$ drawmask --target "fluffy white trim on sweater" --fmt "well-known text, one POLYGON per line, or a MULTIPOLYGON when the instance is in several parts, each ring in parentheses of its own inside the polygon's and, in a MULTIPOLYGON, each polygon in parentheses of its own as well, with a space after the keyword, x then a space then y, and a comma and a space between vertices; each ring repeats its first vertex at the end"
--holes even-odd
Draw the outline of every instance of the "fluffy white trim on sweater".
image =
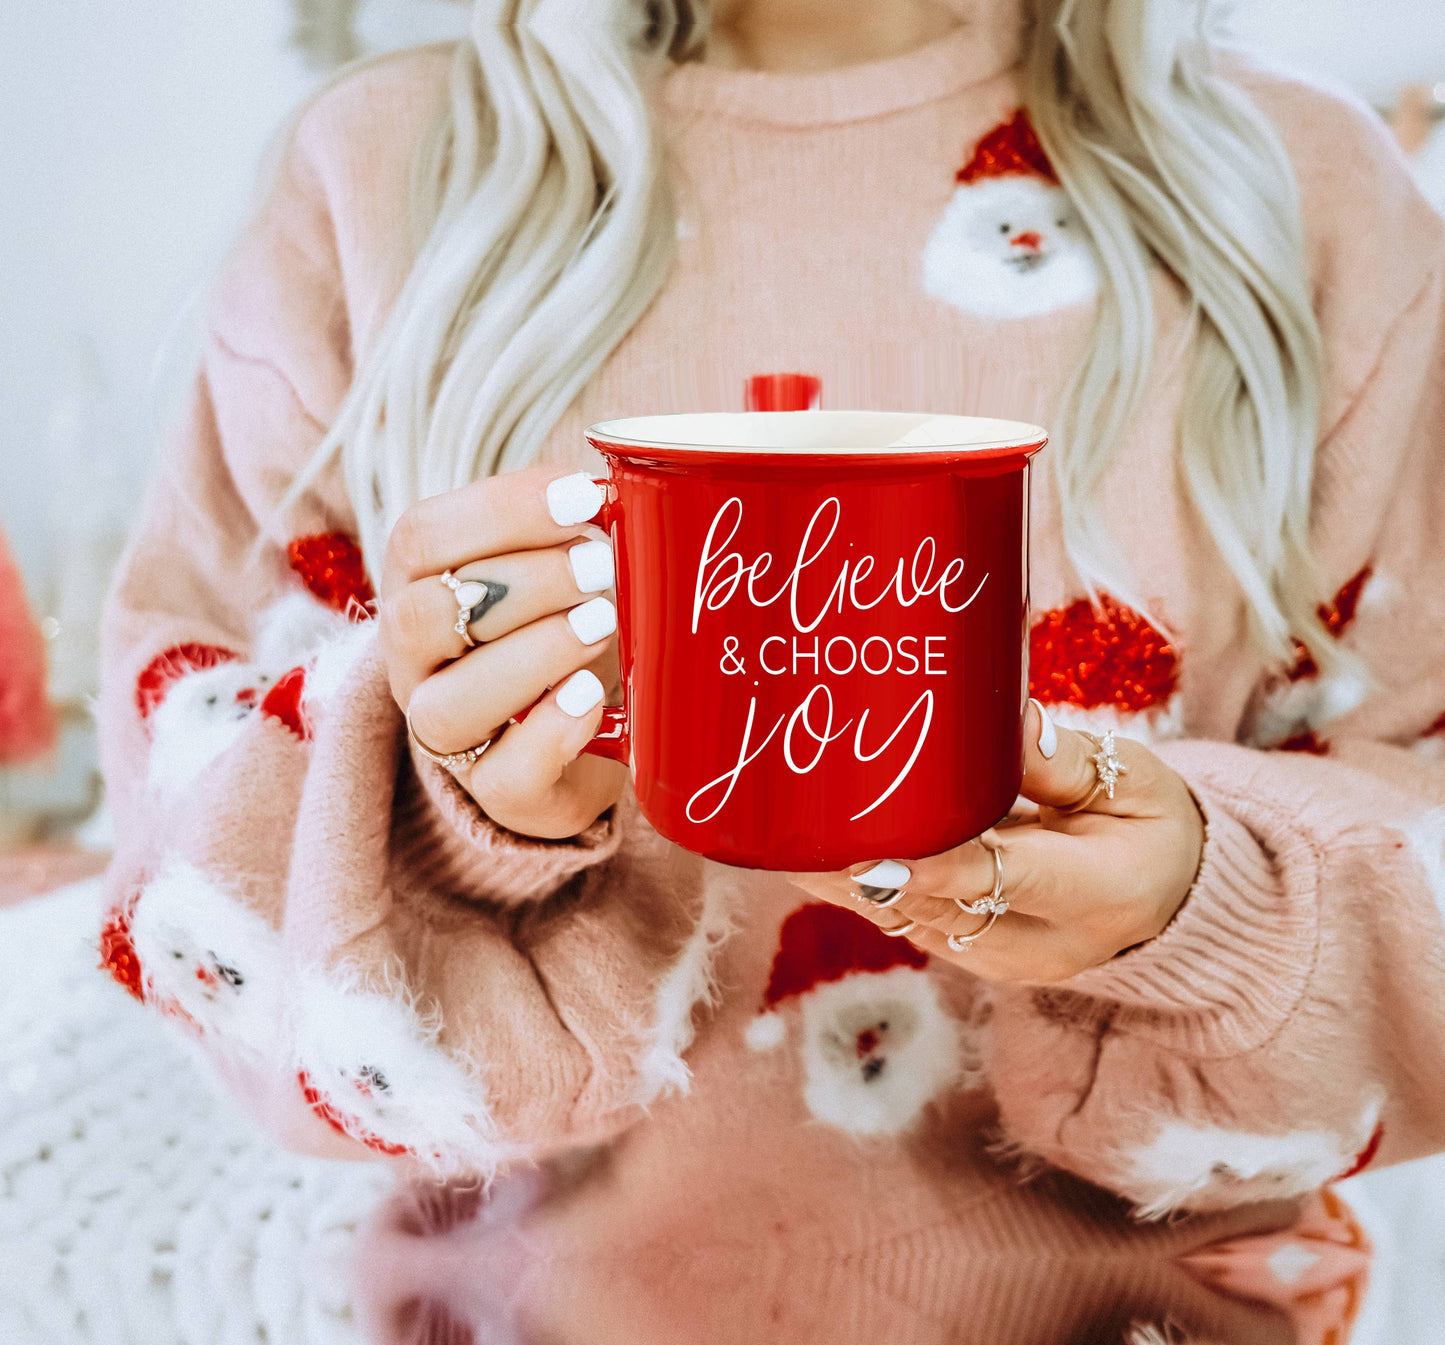
POLYGON ((131 935, 146 983, 147 995, 176 1002, 209 1034, 258 1052, 274 1051, 281 1022, 284 978, 281 939, 264 918, 194 865, 173 858, 142 891, 132 916, 131 935))
POLYGON ((1364 701, 1370 690, 1369 681, 1361 675, 1346 671, 1326 676, 1307 677, 1295 682, 1284 681, 1266 697, 1254 719, 1252 737, 1259 746, 1270 747, 1303 732, 1321 729, 1331 721, 1350 713, 1364 701))
POLYGON ((307 972, 300 977, 295 1026, 295 1061, 358 1137, 365 1131, 389 1143, 409 1147, 421 1162, 439 1172, 467 1169, 491 1173, 509 1153, 498 1139, 478 1073, 439 1044, 439 1016, 420 1012, 405 985, 390 985, 381 990, 362 987, 360 976, 345 968, 326 974, 307 972))
POLYGON ((376 636, 375 621, 351 622, 305 592, 289 594, 259 615, 254 660, 193 671, 173 682, 150 719, 151 748, 147 774, 148 786, 164 796, 173 796, 191 785, 237 738, 271 686, 292 667, 306 666, 303 703, 308 716, 319 717, 376 636), (249 702, 238 702, 237 694, 247 690, 253 693, 249 702))
POLYGON ((894 1135, 906 1130, 918 1119, 926 1105, 956 1083, 961 1073, 960 1026, 945 1009, 933 980, 926 971, 897 966, 883 973, 862 972, 819 985, 802 997, 802 1061, 805 1075, 804 1098, 814 1117, 857 1135, 894 1135))
POLYGON ((1290 1198, 1314 1190, 1346 1170, 1368 1142, 1382 1111, 1383 1097, 1377 1094, 1368 1101, 1352 1135, 1305 1129, 1274 1136, 1166 1121, 1149 1142, 1126 1152, 1117 1186, 1136 1206, 1136 1218, 1155 1220, 1181 1208, 1214 1209, 1250 1201, 1290 1198))
POLYGON ((147 787, 163 796, 173 796, 188 788, 239 736, 274 679, 268 672, 252 664, 228 663, 193 671, 173 682, 149 720, 151 744, 147 767, 147 787), (251 699, 238 702, 238 695, 250 691, 251 699))
POLYGON ((645 1104, 668 1090, 685 1093, 690 1085, 691 1073, 683 1055, 695 1037, 693 1017, 697 1005, 714 1003, 716 992, 713 970, 717 951, 733 932, 731 885, 719 876, 711 876, 703 888, 701 913, 695 928, 659 985, 654 998, 655 1026, 638 1071, 638 1099, 645 1104))
POLYGON ((256 621, 253 657, 258 665, 280 673, 305 663, 323 646, 345 635, 351 626, 350 621, 305 591, 289 593, 261 612, 256 621))

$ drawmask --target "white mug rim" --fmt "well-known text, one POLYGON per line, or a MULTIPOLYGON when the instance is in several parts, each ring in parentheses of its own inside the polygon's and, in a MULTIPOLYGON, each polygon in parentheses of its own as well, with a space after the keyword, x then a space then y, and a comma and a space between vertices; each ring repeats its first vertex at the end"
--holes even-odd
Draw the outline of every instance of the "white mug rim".
POLYGON ((616 418, 595 423, 584 432, 589 441, 624 447, 700 454, 849 456, 995 454, 1004 451, 1034 447, 1047 440, 1047 431, 1038 425, 1008 419, 959 415, 869 410, 817 409, 796 411, 688 412, 616 418), (927 442, 900 444, 893 443, 926 423, 932 421, 927 442), (867 442, 827 442, 839 439, 855 441, 863 437, 867 442))

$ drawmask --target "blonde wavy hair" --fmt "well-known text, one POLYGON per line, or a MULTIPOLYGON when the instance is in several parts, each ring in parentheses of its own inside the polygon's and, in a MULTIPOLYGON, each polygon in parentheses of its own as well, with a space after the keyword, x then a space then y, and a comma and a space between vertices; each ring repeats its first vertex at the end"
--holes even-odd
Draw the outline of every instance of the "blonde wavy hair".
MULTIPOLYGON (((1343 657, 1316 615, 1324 591, 1307 535, 1324 359, 1311 301, 1294 173, 1276 134, 1244 94, 1217 71, 1205 24, 1208 0, 1173 7, 1160 0, 1033 0, 1022 69, 1026 103, 1043 144, 1094 241, 1103 279, 1094 336, 1050 428, 1068 552, 1083 581, 1146 608, 1094 498, 1147 388, 1155 330, 1149 270, 1160 261, 1191 297, 1194 341, 1178 441, 1181 482, 1247 599, 1253 637, 1269 656, 1287 660, 1300 637, 1327 668, 1343 657)), ((370 568, 377 571, 394 520, 413 501, 531 461, 554 424, 655 296, 670 269, 675 215, 650 104, 651 84, 673 62, 694 58, 707 42, 708 0, 474 0, 467 39, 456 46, 447 112, 416 160, 416 260, 377 342, 362 356, 349 394, 290 499, 338 455, 370 568)))

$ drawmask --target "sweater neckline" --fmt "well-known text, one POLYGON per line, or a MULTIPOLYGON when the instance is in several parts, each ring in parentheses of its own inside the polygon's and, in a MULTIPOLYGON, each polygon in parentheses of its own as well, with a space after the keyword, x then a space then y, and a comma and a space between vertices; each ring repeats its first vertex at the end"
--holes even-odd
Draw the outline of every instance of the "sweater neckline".
POLYGON ((815 72, 777 72, 709 66, 695 61, 676 66, 663 76, 659 92, 666 105, 748 121, 797 126, 864 120, 939 99, 994 78, 1012 68, 1019 58, 1021 24, 1018 9, 1010 4, 961 5, 960 23, 940 36, 899 55, 815 72))

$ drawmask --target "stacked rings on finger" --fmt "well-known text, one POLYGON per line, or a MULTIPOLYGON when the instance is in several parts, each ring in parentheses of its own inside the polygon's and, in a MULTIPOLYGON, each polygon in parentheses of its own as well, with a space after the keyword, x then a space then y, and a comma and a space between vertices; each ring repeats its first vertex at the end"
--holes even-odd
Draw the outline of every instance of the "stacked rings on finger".
POLYGON ((1121 763, 1113 730, 1106 730, 1102 737, 1086 732, 1082 733, 1098 750, 1089 757, 1095 769, 1095 784, 1091 791, 1079 802, 1055 810, 1061 814, 1070 814, 1084 810, 1102 793, 1110 800, 1114 800, 1116 787, 1120 777, 1128 773, 1128 768, 1121 763))
POLYGON ((474 763, 479 760, 492 743, 493 739, 489 739, 479 745, 454 753, 439 753, 427 746, 416 733, 412 724, 410 708, 405 711, 405 720, 409 736, 417 748, 426 758, 448 770, 456 770, 474 763))
POLYGON ((987 917, 983 926, 971 934, 965 935, 947 934, 946 939, 948 947, 955 952, 966 951, 989 932, 1002 914, 1008 911, 1009 903, 1003 895, 1004 881, 1004 865, 1001 846, 986 847, 992 854, 994 870, 994 882, 989 895, 972 902, 966 902, 958 898, 953 898, 954 904, 963 912, 973 915, 983 915, 987 917))

